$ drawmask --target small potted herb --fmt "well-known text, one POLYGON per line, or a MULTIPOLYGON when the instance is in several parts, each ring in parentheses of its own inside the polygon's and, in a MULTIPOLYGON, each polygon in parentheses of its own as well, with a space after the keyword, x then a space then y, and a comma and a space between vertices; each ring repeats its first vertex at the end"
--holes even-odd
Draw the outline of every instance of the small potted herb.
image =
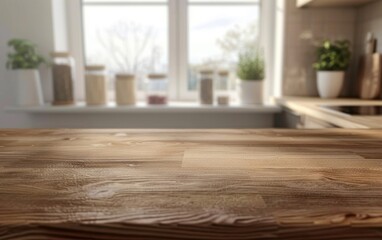
POLYGON ((263 84, 265 76, 265 61, 263 57, 259 51, 254 49, 249 49, 239 55, 239 61, 237 67, 237 75, 240 80, 240 87, 241 93, 240 95, 242 104, 244 105, 261 104, 263 101, 263 84))
POLYGON ((40 77, 39 73, 38 68, 41 64, 45 62, 44 58, 37 53, 35 45, 26 40, 18 39, 13 39, 8 42, 8 46, 12 48, 12 52, 8 54, 7 68, 15 71, 17 75, 17 80, 18 102, 19 105, 30 105, 28 106, 37 105, 43 105, 43 98, 40 77))
POLYGON ((314 67, 317 71, 317 84, 319 95, 323 98, 336 98, 340 95, 343 85, 345 77, 345 73, 348 68, 351 60, 350 41, 337 41, 333 42, 329 41, 324 41, 321 46, 318 47, 317 52, 317 61, 314 65, 314 67))

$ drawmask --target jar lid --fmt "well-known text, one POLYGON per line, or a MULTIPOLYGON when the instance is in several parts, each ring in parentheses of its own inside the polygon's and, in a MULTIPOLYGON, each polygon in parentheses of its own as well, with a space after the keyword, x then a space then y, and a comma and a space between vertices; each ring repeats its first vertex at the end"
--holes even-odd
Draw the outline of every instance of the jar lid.
POLYGON ((167 75, 165 74, 150 74, 149 73, 148 78, 153 80, 166 79, 167 77, 167 75))
POLYGON ((85 68, 86 71, 104 71, 106 69, 104 65, 87 65, 85 68))
POLYGON ((56 58, 63 58, 70 57, 70 53, 68 52, 52 52, 51 55, 51 57, 56 58))
POLYGON ((209 74, 213 74, 215 72, 211 69, 202 69, 204 70, 200 70, 200 74, 204 74, 202 75, 206 74, 205 75, 209 74))
POLYGON ((224 77, 229 75, 229 71, 226 70, 222 70, 218 72, 219 76, 220 76, 224 77))
POLYGON ((131 80, 135 79, 135 75, 126 73, 118 73, 117 75, 116 73, 116 78, 121 79, 131 80))

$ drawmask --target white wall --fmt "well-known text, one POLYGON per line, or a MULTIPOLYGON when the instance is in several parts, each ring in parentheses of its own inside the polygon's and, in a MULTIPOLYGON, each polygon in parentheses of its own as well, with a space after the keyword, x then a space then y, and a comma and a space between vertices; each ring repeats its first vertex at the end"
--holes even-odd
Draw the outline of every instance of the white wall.
POLYGON ((28 127, 33 128, 156 128, 175 129, 179 128, 183 129, 198 128, 196 129, 211 128, 272 128, 274 125, 274 116, 271 114, 235 113, 150 113, 132 113, 128 114, 120 113, 94 113, 90 114, 79 113, 75 114, 20 114, 19 116, 29 118, 28 127))
MULTIPOLYGON (((48 56, 54 46, 52 20, 52 11, 51 0, 1 0, 0 3, 0 128, 25 127, 29 126, 29 117, 16 114, 9 114, 4 111, 4 107, 11 105, 14 101, 14 92, 12 80, 15 78, 14 73, 5 68, 8 49, 6 46, 9 39, 14 38, 24 38, 38 44, 38 49, 44 56, 48 56)), ((45 98, 48 102, 52 98, 51 91, 51 75, 48 67, 42 67, 41 73, 44 89, 45 98)))
POLYGON ((69 47, 68 38, 67 39, 68 33, 67 23, 66 8, 66 0, 53 0, 52 3, 52 10, 51 17, 53 22, 52 26, 53 28, 52 30, 54 34, 54 47, 55 51, 68 51, 69 47))

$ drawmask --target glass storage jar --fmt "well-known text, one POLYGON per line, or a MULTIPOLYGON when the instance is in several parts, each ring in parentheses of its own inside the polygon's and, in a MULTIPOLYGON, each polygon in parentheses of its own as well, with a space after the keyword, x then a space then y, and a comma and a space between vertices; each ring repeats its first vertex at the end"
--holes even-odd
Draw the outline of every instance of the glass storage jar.
POLYGON ((87 105, 93 106, 102 105, 106 105, 107 103, 107 92, 106 87, 108 79, 106 71, 105 66, 101 65, 90 65, 85 67, 85 79, 86 97, 86 101, 87 105))
POLYGON ((68 52, 53 52, 51 55, 53 59, 53 64, 52 68, 53 76, 53 90, 54 96, 53 105, 69 105, 74 104, 74 91, 73 87, 75 68, 75 62, 68 52))
POLYGON ((136 103, 136 80, 135 75, 129 74, 116 74, 115 87, 116 97, 116 101, 117 105, 122 106, 131 105, 135 105, 136 103))
POLYGON ((214 101, 214 71, 212 70, 203 70, 201 71, 200 72, 199 91, 199 93, 200 103, 204 105, 212 105, 214 101))
POLYGON ((147 102, 148 105, 164 105, 168 103, 168 82, 167 75, 163 74, 149 74, 147 77, 147 90, 146 94, 147 102))
POLYGON ((223 105, 221 106, 229 105, 230 103, 231 98, 229 88, 229 71, 225 70, 220 70, 218 73, 218 79, 216 89, 216 96, 218 105, 223 105))

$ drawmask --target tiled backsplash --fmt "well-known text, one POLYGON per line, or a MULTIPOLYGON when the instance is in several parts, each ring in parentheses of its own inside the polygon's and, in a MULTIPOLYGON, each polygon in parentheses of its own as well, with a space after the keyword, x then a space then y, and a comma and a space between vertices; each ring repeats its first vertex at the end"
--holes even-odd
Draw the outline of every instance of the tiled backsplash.
MULTIPOLYGON (((378 43, 377 51, 382 53, 382 0, 377 0, 379 1, 374 2, 363 7, 358 9, 357 13, 356 32, 356 48, 355 57, 358 63, 359 58, 365 51, 365 40, 368 32, 372 32, 377 39, 378 43)), ((356 80, 356 78, 354 75, 354 84, 356 80)))
POLYGON ((357 10, 357 16, 356 33, 357 51, 358 53, 362 53, 365 47, 364 46, 365 38, 368 32, 373 32, 378 40, 379 40, 378 45, 378 51, 382 53, 382 1, 378 1, 374 2, 363 7, 357 10))
MULTIPOLYGON (((349 39, 355 46, 355 29, 357 13, 357 9, 348 8, 342 9, 308 8, 302 9, 296 8, 296 0, 286 0, 286 16, 284 65, 283 94, 286 96, 317 96, 316 79, 316 73, 312 66, 316 58, 316 52, 315 43, 319 43, 325 39, 330 39, 334 40, 341 39, 349 39)), ((344 91, 346 95, 350 92, 351 78, 354 74, 353 69, 347 78, 347 85, 344 91)))

